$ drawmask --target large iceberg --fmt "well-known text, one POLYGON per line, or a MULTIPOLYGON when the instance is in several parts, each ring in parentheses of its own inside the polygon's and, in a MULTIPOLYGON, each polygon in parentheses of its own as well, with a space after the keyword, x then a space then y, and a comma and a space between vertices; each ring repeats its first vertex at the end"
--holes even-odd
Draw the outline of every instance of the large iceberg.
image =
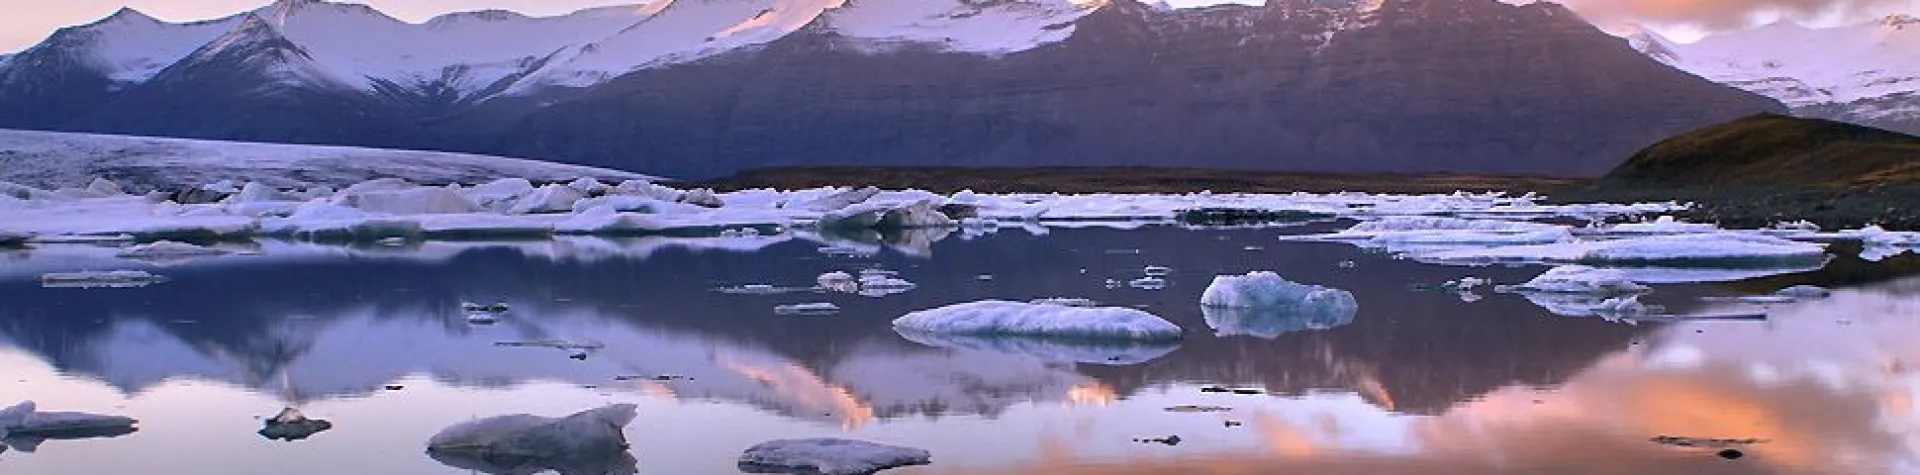
POLYGON ((1094 339, 1175 340, 1182 338, 1182 328, 1150 313, 1130 308, 1106 307, 1091 308, 992 300, 953 305, 910 313, 893 321, 895 329, 927 333, 984 336, 1023 336, 1094 339))
POLYGON ((738 463, 740 470, 750 473, 775 473, 837 475, 864 475, 891 468, 931 463, 931 454, 926 450, 845 439, 824 439, 788 439, 765 442, 749 448, 741 455, 738 463))
MULTIPOLYGON (((578 413, 559 419, 523 414, 501 416, 471 421, 448 427, 430 438, 427 451, 435 459, 453 466, 503 469, 512 473, 534 473, 549 469, 572 474, 577 467, 606 465, 608 460, 633 460, 626 453, 628 445, 622 429, 637 417, 637 406, 630 404, 615 404, 578 413)), ((635 473, 630 465, 620 471, 595 473, 635 473)))
POLYGON ((1201 306, 1209 324, 1219 335, 1236 335, 1241 334, 1270 338, 1294 331, 1331 328, 1351 322, 1358 310, 1357 301, 1349 291, 1292 282, 1271 271, 1260 271, 1238 276, 1229 275, 1217 276, 1201 296, 1201 306))

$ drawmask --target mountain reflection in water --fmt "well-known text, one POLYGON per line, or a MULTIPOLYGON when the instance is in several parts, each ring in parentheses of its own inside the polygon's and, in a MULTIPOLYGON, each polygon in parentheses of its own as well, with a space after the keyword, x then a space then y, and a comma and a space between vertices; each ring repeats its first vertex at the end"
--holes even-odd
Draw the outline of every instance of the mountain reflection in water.
MULTIPOLYGON (((640 402, 642 416, 629 430, 641 473, 733 473, 732 457, 751 443, 782 436, 852 436, 932 449, 936 464, 889 473, 1420 473, 1451 469, 1460 473, 1910 473, 1916 466, 1907 346, 1920 332, 1912 317, 1920 282, 1896 281, 1842 291, 1833 298, 1776 308, 1771 321, 1628 325, 1553 315, 1517 295, 1493 295, 1469 304, 1448 293, 1407 290, 1468 275, 1519 283, 1542 268, 1462 268, 1422 264, 1327 244, 1275 243, 1272 230, 1194 231, 1153 227, 1127 231, 1084 229, 923 239, 870 257, 825 256, 816 242, 770 238, 730 238, 721 249, 688 247, 662 240, 553 243, 434 243, 412 250, 352 252, 267 242, 267 254, 162 268, 175 281, 144 289, 42 289, 24 277, 0 282, 0 367, 22 383, 0 388, 0 401, 31 398, 78 410, 128 413, 143 420, 141 433, 115 439, 73 442, 33 455, 0 454, 0 468, 20 464, 29 473, 98 473, 161 464, 184 471, 278 466, 284 457, 356 458, 350 465, 378 473, 453 473, 418 451, 433 430, 471 418, 518 412, 559 415, 610 402, 640 402), (887 323, 908 311, 985 298, 1019 299, 1077 296, 1152 311, 1189 329, 1178 346, 1106 347, 992 339, 902 338, 887 323), (1353 291, 1361 305, 1352 321, 1301 322, 1236 336, 1215 336, 1197 301, 1212 275, 1269 269, 1295 280, 1353 291), (894 269, 919 288, 879 299, 847 294, 734 295, 711 290, 741 284, 808 286, 822 272, 870 267, 894 269), (282 404, 337 423, 336 430, 273 451, 214 432, 251 424, 282 404), (1663 435, 1770 439, 1737 462, 1645 441, 1663 435), (581 361, 551 349, 498 347, 494 342, 548 339, 605 344, 581 361), (461 301, 506 302, 513 308, 497 326, 471 326, 458 308, 461 301), (1135 279, 1148 264, 1174 267, 1166 290, 1109 289, 1105 281, 1135 279), (835 316, 774 316, 774 305, 830 301, 844 310, 835 316), (1187 403, 1232 407, 1226 414, 1180 414, 1162 410, 1187 403), (1130 439, 1178 434, 1186 441, 1176 447, 1141 446, 1130 439), (1202 393, 1207 385, 1258 388, 1260 395, 1202 393), (115 466, 100 453, 146 457, 115 466)), ((1735 286, 1673 285, 1655 294, 1676 310, 1703 314, 1727 311, 1694 300, 1735 286)), ((320 464, 278 473, 334 473, 343 467, 320 464)))

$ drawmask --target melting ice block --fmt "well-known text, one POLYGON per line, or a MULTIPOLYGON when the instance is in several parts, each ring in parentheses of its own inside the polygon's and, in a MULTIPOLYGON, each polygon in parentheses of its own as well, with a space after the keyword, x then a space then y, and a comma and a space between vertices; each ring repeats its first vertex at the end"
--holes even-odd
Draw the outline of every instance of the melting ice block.
POLYGON ((1209 325, 1222 335, 1250 335, 1266 338, 1273 338, 1288 332, 1331 328, 1351 322, 1358 309, 1357 301, 1351 293, 1343 290, 1288 281, 1274 272, 1262 271, 1239 276, 1218 276, 1202 294, 1201 305, 1209 325))
POLYGON ((162 241, 132 246, 117 253, 117 257, 133 259, 164 260, 184 259, 198 257, 224 255, 230 252, 225 250, 172 241, 162 241))
POLYGON ((1022 336, 1091 339, 1172 340, 1181 338, 1182 328, 1150 313, 1134 309, 1113 307, 1090 308, 991 300, 953 305, 910 313, 893 321, 895 329, 940 334, 983 336, 1022 336))
POLYGON ((534 473, 544 469, 556 469, 587 465, 601 465, 605 460, 622 458, 628 446, 622 429, 637 417, 637 406, 630 404, 616 404, 578 413, 559 419, 525 414, 508 415, 470 421, 446 428, 428 440, 428 452, 437 460, 456 466, 490 466, 534 473))
POLYGON ((835 475, 864 475, 891 468, 931 463, 931 455, 927 450, 879 444, 857 440, 820 438, 822 439, 790 439, 765 442, 747 449, 740 457, 739 468, 747 473, 781 473, 835 475))
POLYGON ((1630 279, 1626 272, 1616 269, 1597 268, 1583 265, 1566 265, 1551 269, 1526 283, 1506 289, 1521 292, 1577 293, 1590 294, 1623 294, 1644 292, 1650 289, 1630 279))

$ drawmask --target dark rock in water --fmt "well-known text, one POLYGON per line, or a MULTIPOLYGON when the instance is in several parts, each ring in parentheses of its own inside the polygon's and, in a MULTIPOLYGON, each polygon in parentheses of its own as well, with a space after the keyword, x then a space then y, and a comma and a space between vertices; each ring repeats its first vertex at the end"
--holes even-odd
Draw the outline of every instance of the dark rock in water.
POLYGON ((264 426, 257 434, 270 440, 293 441, 302 440, 324 431, 329 430, 334 426, 328 421, 324 420, 309 419, 297 410, 292 408, 286 408, 276 416, 265 421, 264 426))
POLYGON ((1134 442, 1143 443, 1156 443, 1171 446, 1176 446, 1181 443, 1182 439, 1180 436, 1176 435, 1159 438, 1152 438, 1134 439, 1134 442))
POLYGON ((191 188, 173 193, 169 199, 179 204, 205 204, 216 203, 227 198, 229 194, 201 188, 191 188))
POLYGON ((1200 208, 1177 211, 1176 218, 1179 222, 1191 225, 1216 226, 1232 226, 1306 222, 1334 217, 1328 214, 1289 210, 1244 209, 1237 208, 1200 208))
POLYGON ((400 385, 387 385, 384 389, 391 391, 396 391, 404 389, 404 386, 400 385))
POLYGON ((1205 393, 1229 393, 1233 391, 1229 389, 1222 387, 1212 386, 1207 387, 1200 388, 1200 392, 1205 393))
POLYGON ((1723 458, 1730 460, 1738 459, 1744 456, 1742 451, 1735 449, 1724 449, 1717 452, 1717 455, 1723 458))

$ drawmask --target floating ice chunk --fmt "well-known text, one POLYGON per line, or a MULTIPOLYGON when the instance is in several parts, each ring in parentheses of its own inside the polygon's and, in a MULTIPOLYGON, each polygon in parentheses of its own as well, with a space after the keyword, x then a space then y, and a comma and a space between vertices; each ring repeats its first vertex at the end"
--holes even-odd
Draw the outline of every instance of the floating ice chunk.
POLYGON ((231 205, 238 204, 259 203, 281 201, 285 199, 278 191, 273 188, 257 182, 249 182, 243 186, 239 192, 225 199, 224 202, 231 205))
MULTIPOLYGON (((516 469, 513 473, 535 473, 545 469, 559 469, 619 458, 629 448, 622 429, 637 417, 637 405, 617 404, 574 414, 560 419, 523 414, 494 417, 466 422, 446 428, 429 439, 428 450, 437 460, 478 462, 485 465, 516 469)), ((627 471, 615 473, 632 473, 630 466, 627 471)))
POLYGON ((117 435, 133 432, 138 421, 129 417, 72 412, 40 412, 33 401, 26 401, 0 411, 0 431, 9 437, 38 436, 58 437, 72 435, 117 435))
POLYGON ((1649 288, 1631 280, 1625 272, 1617 269, 1599 268, 1582 265, 1567 265, 1553 268, 1523 284, 1511 287, 1510 290, 1524 292, 1578 293, 1593 294, 1623 294, 1647 292, 1649 288))
POLYGON ((1421 260, 1442 263, 1533 262, 1682 267, 1740 268, 1772 267, 1822 263, 1828 258, 1823 245, 1786 240, 1757 234, 1725 232, 1641 237, 1613 240, 1584 241, 1555 244, 1500 247, 1485 249, 1444 251, 1418 256, 1421 260))
POLYGON ((172 241, 158 241, 152 243, 137 245, 125 249, 117 253, 117 257, 133 259, 166 260, 223 255, 231 253, 225 250, 172 241))
POLYGON ((1639 301, 1639 295, 1628 295, 1605 299, 1593 308, 1595 314, 1605 317, 1629 317, 1649 315, 1658 311, 1657 307, 1647 305, 1639 301))
POLYGON ((823 274, 817 277, 816 281, 821 288, 829 291, 849 293, 853 293, 858 291, 860 282, 857 278, 848 273, 840 271, 836 271, 823 274))
POLYGON ((1854 236, 1869 246, 1920 247, 1920 233, 1891 231, 1886 230, 1880 226, 1874 225, 1859 230, 1849 231, 1843 231, 1839 234, 1854 236))
POLYGON ((626 180, 608 191, 607 195, 616 195, 645 197, 667 202, 678 202, 685 192, 664 186, 641 180, 626 180))
POLYGON ((870 297, 880 297, 908 292, 917 288, 917 284, 897 277, 891 274, 869 274, 864 271, 859 279, 859 287, 858 294, 870 297))
POLYGON ((931 456, 927 450, 878 444, 857 440, 824 439, 790 439, 765 442, 749 448, 741 455, 738 469, 750 473, 779 473, 837 475, 864 475, 891 468, 929 464, 931 456))
POLYGON ((371 190, 357 190, 350 188, 330 198, 333 204, 352 207, 369 212, 399 215, 471 213, 479 209, 474 203, 454 189, 441 187, 409 187, 399 189, 387 189, 378 186, 371 190))
POLYGON ((776 315, 796 316, 799 315, 830 315, 839 313, 841 309, 836 304, 822 302, 820 303, 808 303, 776 306, 774 310, 776 315))
POLYGON ((264 421, 264 427, 256 433, 269 440, 292 441, 307 439, 320 432, 329 430, 334 426, 328 421, 324 420, 310 419, 295 408, 285 408, 275 416, 264 421))
POLYGON ((596 342, 577 342, 555 339, 544 339, 542 340, 520 341, 510 341, 496 342, 494 346, 507 347, 532 347, 549 348, 565 350, 594 350, 603 349, 606 345, 596 342))
POLYGON ((586 198, 586 194, 564 185, 548 185, 536 189, 515 201, 508 209, 509 214, 536 214, 569 212, 574 210, 574 205, 577 201, 586 198))
POLYGON ((1134 309, 1113 307, 1085 308, 989 300, 954 305, 910 313, 893 321, 894 328, 931 333, 966 335, 1018 335, 1067 338, 1107 339, 1172 340, 1180 338, 1182 330, 1176 325, 1150 313, 1134 309))
POLYGON ((1152 277, 1164 277, 1170 275, 1172 271, 1171 268, 1163 266, 1148 266, 1143 269, 1144 275, 1152 277))
POLYGON ((1347 291, 1287 281, 1276 273, 1261 271, 1240 276, 1218 275, 1202 295, 1201 304, 1209 325, 1222 335, 1242 334, 1271 338, 1303 327, 1307 329, 1330 328, 1350 322, 1359 309, 1355 298, 1347 291))
POLYGON ((1633 223, 1624 223, 1597 229, 1598 232, 1608 234, 1678 234, 1711 233, 1721 231, 1714 224, 1681 222, 1672 216, 1661 216, 1653 221, 1633 223))
POLYGON ((1914 251, 1913 247, 1877 245, 1868 245, 1863 248, 1859 255, 1860 259, 1871 262, 1877 262, 1914 251))
POLYGON ((1158 277, 1140 277, 1132 280, 1128 282, 1128 286, 1136 289, 1153 291, 1162 290, 1166 288, 1168 284, 1168 280, 1158 277))
POLYGON ((117 270, 113 271, 96 271, 64 272, 43 274, 40 278, 43 287, 56 288, 128 288, 141 287, 167 281, 165 277, 138 270, 117 270))
POLYGON ((494 181, 461 190, 461 193, 478 206, 489 211, 501 213, 507 212, 519 198, 532 193, 535 188, 531 182, 523 178, 509 178, 494 181))

